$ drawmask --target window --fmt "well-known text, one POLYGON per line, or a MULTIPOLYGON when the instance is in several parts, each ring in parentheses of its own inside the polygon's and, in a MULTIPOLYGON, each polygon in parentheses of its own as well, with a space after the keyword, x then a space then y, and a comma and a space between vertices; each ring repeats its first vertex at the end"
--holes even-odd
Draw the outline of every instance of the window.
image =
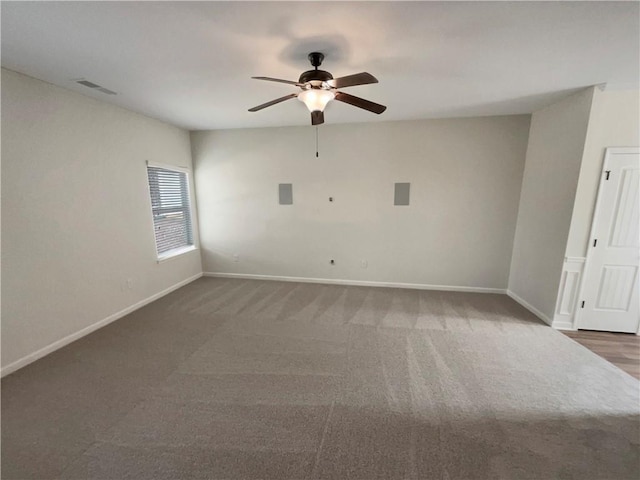
POLYGON ((175 168, 148 165, 147 169, 151 201, 156 244, 158 259, 161 260, 193 249, 194 245, 189 193, 188 176, 186 171, 175 168))

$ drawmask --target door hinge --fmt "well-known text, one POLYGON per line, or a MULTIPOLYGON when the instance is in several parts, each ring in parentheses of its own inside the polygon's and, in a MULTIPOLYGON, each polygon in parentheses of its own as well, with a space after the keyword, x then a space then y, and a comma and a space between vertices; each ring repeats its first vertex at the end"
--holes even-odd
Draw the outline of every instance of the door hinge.
POLYGON ((597 241, 597 239, 594 239, 593 246, 594 247, 596 247, 597 241))
POLYGON ((606 175, 606 176, 605 180, 609 180, 610 175, 611 171, 609 170, 610 171, 605 171, 606 175))
POLYGON ((581 308, 584 308, 585 305, 585 301, 582 301, 581 304, 581 308))

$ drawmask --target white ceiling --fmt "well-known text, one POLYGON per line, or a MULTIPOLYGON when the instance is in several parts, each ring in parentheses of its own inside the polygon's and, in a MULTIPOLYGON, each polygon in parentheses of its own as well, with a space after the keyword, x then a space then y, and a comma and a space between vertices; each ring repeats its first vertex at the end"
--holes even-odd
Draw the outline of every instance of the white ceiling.
POLYGON ((259 75, 296 80, 302 71, 310 69, 306 54, 319 50, 327 55, 322 67, 337 77, 367 70, 378 78, 379 84, 347 88, 347 92, 389 106, 381 116, 338 102, 330 102, 325 112, 326 123, 335 123, 528 113, 585 86, 606 83, 615 87, 637 88, 639 82, 640 14, 638 2, 570 2, 552 3, 502 2, 61 2, 1 2, 2 66, 191 130, 310 124, 309 114, 302 103, 292 100, 252 114, 246 109, 297 90, 293 86, 249 79, 259 75), (82 77, 118 93, 115 97, 97 93, 73 82, 82 77))

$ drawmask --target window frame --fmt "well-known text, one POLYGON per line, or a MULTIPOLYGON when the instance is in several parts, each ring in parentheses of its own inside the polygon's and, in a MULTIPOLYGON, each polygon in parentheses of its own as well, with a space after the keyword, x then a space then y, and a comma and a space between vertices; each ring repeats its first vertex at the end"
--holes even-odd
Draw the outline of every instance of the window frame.
POLYGON ((145 170, 147 188, 148 194, 149 208, 151 215, 151 223, 157 263, 161 263, 198 249, 198 239, 194 225, 195 220, 193 196, 192 193, 192 185, 193 181, 191 169, 186 167, 149 161, 146 161, 145 170), (174 248, 161 253, 158 252, 158 244, 156 236, 156 226, 154 218, 154 210, 151 189, 151 185, 149 181, 149 167, 167 170, 185 174, 186 180, 187 197, 189 202, 188 209, 190 220, 192 244, 174 248))

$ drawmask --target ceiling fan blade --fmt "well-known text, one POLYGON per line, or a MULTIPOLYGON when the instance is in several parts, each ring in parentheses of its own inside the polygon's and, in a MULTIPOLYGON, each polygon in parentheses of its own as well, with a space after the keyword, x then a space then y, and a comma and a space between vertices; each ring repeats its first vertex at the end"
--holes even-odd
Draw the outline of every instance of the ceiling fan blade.
POLYGON ((274 105, 292 98, 296 98, 298 94, 297 93, 293 93, 279 98, 263 104, 259 105, 248 110, 250 112, 255 112, 270 106, 274 105))
POLYGON ((269 77, 252 77, 250 78, 255 79, 269 81, 276 82, 300 86, 305 85, 300 83, 299 82, 286 80, 273 78, 269 77))
POLYGON ((335 92, 335 100, 336 100, 370 111, 377 114, 381 114, 385 111, 387 107, 355 96, 341 92, 335 92))
POLYGON ((318 125, 324 123, 324 116, 322 111, 315 111, 311 112, 311 117, 312 125, 318 125))
POLYGON ((336 88, 341 88, 360 85, 370 84, 374 83, 378 83, 378 80, 372 75, 366 72, 355 74, 347 76, 337 78, 327 81, 330 86, 336 88))

